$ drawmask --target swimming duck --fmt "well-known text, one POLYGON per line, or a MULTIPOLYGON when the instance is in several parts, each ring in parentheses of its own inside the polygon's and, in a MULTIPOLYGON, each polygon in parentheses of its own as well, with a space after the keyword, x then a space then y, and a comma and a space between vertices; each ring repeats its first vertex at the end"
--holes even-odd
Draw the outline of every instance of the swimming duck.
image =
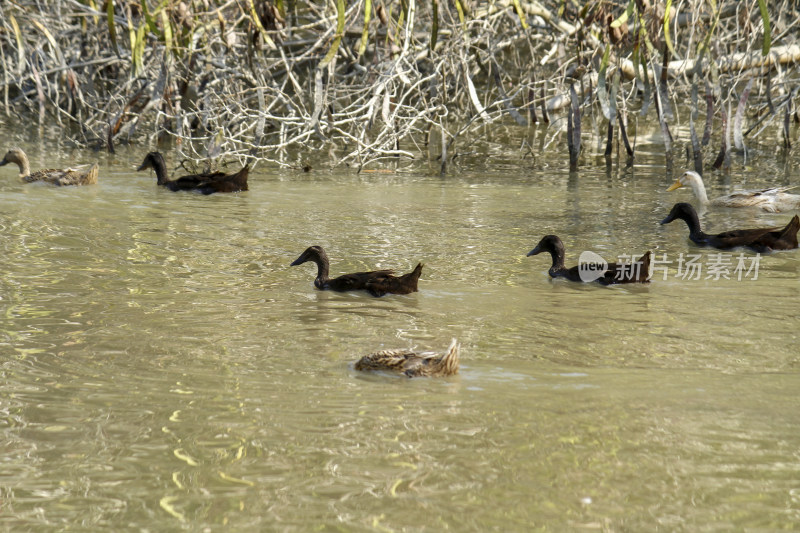
POLYGON ((749 247, 757 252, 768 252, 774 250, 783 250, 794 249, 798 247, 797 233, 800 228, 800 218, 796 214, 784 228, 762 228, 756 229, 734 230, 712 235, 702 232, 697 214, 693 207, 687 203, 678 203, 673 206, 668 216, 661 221, 661 225, 669 223, 676 219, 681 219, 685 221, 690 231, 689 239, 699 246, 709 246, 723 250, 741 246, 749 247))
POLYGON ((423 266, 420 262, 412 272, 398 277, 394 275, 392 270, 384 270, 346 274, 333 279, 329 278, 329 260, 324 250, 318 246, 311 246, 304 251, 290 266, 300 265, 308 261, 312 261, 317 264, 318 272, 314 284, 319 290, 349 291, 356 290, 366 290, 374 296, 382 296, 388 293, 397 294, 408 294, 417 291, 418 282, 423 266))
POLYGON ((384 350, 363 356, 355 365, 355 370, 366 371, 390 371, 404 374, 408 377, 437 376, 446 376, 458 374, 460 351, 460 345, 454 337, 446 353, 426 352, 417 352, 407 349, 384 350))
POLYGON ((249 172, 249 166, 243 167, 239 172, 232 174, 227 174, 220 172, 203 173, 184 176, 168 181, 165 161, 161 152, 149 152, 137 170, 153 169, 157 177, 157 184, 173 191, 197 190, 206 195, 218 192, 229 192, 248 191, 247 181, 249 172))
POLYGON ((97 183, 98 174, 99 168, 97 163, 93 164, 87 171, 83 171, 71 168, 65 169, 44 169, 31 173, 28 158, 22 149, 18 148, 12 148, 5 155, 0 164, 2 166, 11 163, 17 164, 20 170, 20 178, 27 183, 41 181, 58 186, 81 185, 91 185, 97 183))
POLYGON ((785 193, 793 187, 777 187, 755 190, 736 191, 728 195, 709 200, 707 196, 702 178, 696 171, 685 171, 666 191, 671 191, 687 185, 691 188, 701 204, 722 207, 757 207, 769 212, 780 212, 800 209, 800 195, 785 193))
MULTIPOLYGON (((587 277, 586 281, 592 281, 593 275, 592 270, 586 270, 582 278, 579 265, 569 268, 564 267, 565 248, 560 238, 555 235, 546 235, 540 241, 535 248, 528 253, 527 257, 544 252, 550 253, 552 260, 552 265, 548 272, 551 277, 556 278, 561 277, 571 281, 582 282, 587 277)), ((608 263, 604 272, 597 272, 597 277, 593 280, 605 285, 628 283, 648 283, 649 279, 651 252, 648 251, 634 263, 608 263)))

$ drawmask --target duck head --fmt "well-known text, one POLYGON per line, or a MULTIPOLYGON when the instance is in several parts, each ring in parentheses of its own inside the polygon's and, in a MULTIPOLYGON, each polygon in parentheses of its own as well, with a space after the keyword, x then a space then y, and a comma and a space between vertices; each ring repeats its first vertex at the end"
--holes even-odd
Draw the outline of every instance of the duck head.
POLYGON ((679 203, 676 203, 671 210, 668 216, 663 219, 660 223, 662 225, 669 223, 677 219, 681 219, 687 222, 691 226, 694 224, 699 224, 698 217, 695 209, 690 204, 683 202, 679 203))
POLYGON ((695 195, 702 205, 708 204, 709 202, 704 184, 701 175, 694 171, 685 171, 667 190, 667 192, 672 191, 681 187, 686 186, 690 187, 695 195))
POLYGON ((533 250, 526 254, 527 257, 539 254, 543 252, 547 252, 555 256, 559 255, 563 256, 564 252, 564 246, 560 238, 555 235, 545 235, 540 241, 533 250))
POLYGON ((137 171, 140 171, 148 169, 152 169, 156 170, 160 167, 165 169, 165 162, 163 157, 161 153, 157 152, 151 152, 147 154, 142 163, 137 169, 137 171))
POLYGON ((0 167, 12 163, 17 164, 20 170, 21 174, 29 174, 28 161, 26 154, 19 148, 14 147, 8 151, 0 162, 0 167))
POLYGON ((697 172, 689 170, 691 171, 685 171, 682 175, 678 177, 675 181, 666 191, 669 192, 685 186, 694 186, 697 182, 702 183, 702 178, 697 172))
POLYGON ((308 261, 312 261, 318 264, 329 262, 327 256, 324 250, 319 246, 310 246, 294 261, 289 266, 296 266, 304 263, 308 261))

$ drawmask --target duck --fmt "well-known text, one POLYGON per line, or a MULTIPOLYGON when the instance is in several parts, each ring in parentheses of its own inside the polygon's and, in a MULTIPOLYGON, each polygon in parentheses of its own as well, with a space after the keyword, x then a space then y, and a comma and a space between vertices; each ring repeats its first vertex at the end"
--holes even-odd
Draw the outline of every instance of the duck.
POLYGON ((57 186, 84 185, 92 185, 97 183, 99 168, 98 164, 94 163, 89 169, 85 171, 78 169, 69 168, 65 169, 44 169, 31 173, 27 156, 22 149, 16 147, 9 150, 0 163, 0 167, 14 162, 19 168, 22 181, 29 183, 42 181, 57 186))
POLYGON ((719 207, 729 207, 733 208, 746 207, 757 207, 765 211, 774 213, 794 210, 800 208, 800 195, 784 192, 794 187, 775 187, 756 190, 743 190, 709 200, 707 196, 705 187, 701 176, 697 172, 689 170, 683 173, 667 190, 669 192, 685 186, 689 186, 701 204, 719 207))
POLYGON ((527 253, 527 257, 547 252, 552 256, 552 265, 547 273, 553 278, 564 278, 570 281, 580 282, 589 281, 596 281, 603 285, 630 283, 648 283, 650 279, 650 273, 651 251, 648 251, 633 263, 608 263, 602 273, 598 271, 596 276, 588 269, 581 275, 581 265, 577 265, 570 268, 564 267, 565 249, 563 243, 557 235, 545 235, 532 251, 527 253))
POLYGON ((355 363, 355 369, 361 371, 388 371, 402 374, 410 378, 414 377, 435 376, 449 376, 459 373, 460 345, 454 337, 446 353, 428 352, 418 352, 408 349, 394 349, 380 351, 363 356, 360 360, 355 363))
POLYGON ((422 263, 418 263, 414 270, 401 276, 395 276, 392 270, 384 270, 346 274, 333 279, 329 277, 329 258, 321 246, 310 246, 294 261, 289 266, 296 266, 311 261, 317 264, 318 271, 314 284, 317 289, 339 291, 367 290, 371 295, 378 297, 389 293, 394 294, 409 294, 418 290, 418 281, 423 267, 422 263))
POLYGON ((155 171, 158 185, 173 191, 179 191, 196 190, 205 195, 219 192, 223 193, 244 191, 248 191, 248 183, 249 165, 245 166, 238 172, 231 174, 226 174, 222 172, 212 172, 188 175, 172 180, 168 180, 165 161, 163 155, 159 152, 155 151, 147 154, 137 171, 151 169, 155 171))
POLYGON ((747 247, 759 253, 767 253, 773 250, 786 250, 798 248, 797 232, 800 227, 800 218, 796 214, 784 228, 766 228, 734 230, 712 235, 707 234, 702 231, 697 213, 689 203, 676 203, 672 208, 668 216, 663 219, 660 224, 667 224, 677 219, 684 220, 689 228, 690 232, 689 239, 699 246, 708 246, 723 250, 739 247, 747 247))

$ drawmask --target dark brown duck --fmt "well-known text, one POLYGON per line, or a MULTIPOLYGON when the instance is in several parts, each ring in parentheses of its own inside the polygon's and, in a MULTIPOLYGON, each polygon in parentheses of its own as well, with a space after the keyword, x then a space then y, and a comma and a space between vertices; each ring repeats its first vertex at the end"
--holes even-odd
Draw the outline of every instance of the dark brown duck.
POLYGON ((324 250, 318 246, 310 246, 289 266, 296 266, 311 261, 317 264, 318 271, 314 284, 319 290, 349 291, 358 290, 365 290, 374 296, 382 296, 389 293, 394 294, 408 294, 417 291, 418 282, 423 266, 420 262, 412 272, 399 276, 395 276, 392 270, 384 270, 346 274, 335 278, 329 278, 329 260, 324 250))
POLYGON ((690 231, 689 239, 699 246, 708 246, 724 250, 739 247, 747 247, 759 253, 767 253, 773 250, 786 250, 798 248, 797 232, 800 227, 800 218, 796 214, 784 228, 765 228, 734 230, 712 235, 707 234, 702 231, 697 213, 689 203, 676 203, 667 217, 660 221, 662 225, 680 219, 685 221, 690 231))
MULTIPOLYGON (((606 285, 628 283, 648 283, 651 257, 651 252, 647 251, 642 257, 632 264, 628 263, 608 263, 605 271, 595 280, 601 284, 606 285)), ((552 265, 548 271, 550 276, 554 278, 564 278, 570 281, 583 282, 578 265, 568 268, 564 266, 565 249, 561 239, 555 235, 545 235, 534 249, 529 252, 527 256, 537 255, 543 252, 548 252, 552 259, 552 265)))
POLYGON ((223 193, 230 192, 248 191, 248 182, 249 166, 243 167, 239 172, 232 174, 226 174, 222 172, 215 172, 186 175, 173 180, 168 180, 165 160, 160 152, 149 152, 137 171, 153 169, 157 177, 157 184, 173 191, 183 191, 196 190, 206 195, 219 192, 223 193))

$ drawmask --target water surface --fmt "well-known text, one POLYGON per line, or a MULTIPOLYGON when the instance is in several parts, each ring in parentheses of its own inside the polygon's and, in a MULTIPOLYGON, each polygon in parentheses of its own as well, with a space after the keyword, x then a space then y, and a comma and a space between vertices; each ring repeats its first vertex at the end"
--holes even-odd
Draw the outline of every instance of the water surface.
MULTIPOLYGON (((0 528, 7 530, 219 531, 266 530, 418 531, 644 530, 693 531, 793 529, 800 523, 800 441, 798 313, 800 254, 786 251, 759 258, 757 278, 736 279, 733 269, 741 251, 733 251, 729 278, 688 280, 676 273, 680 255, 695 254, 704 266, 720 259, 690 244, 682 222, 658 226, 674 202, 692 200, 687 189, 670 193, 662 159, 644 153, 634 167, 594 165, 591 157, 579 174, 570 175, 554 157, 519 161, 499 153, 467 161, 444 177, 424 172, 281 171, 258 165, 247 193, 208 196, 159 190, 153 176, 133 170, 143 155, 134 149, 101 159, 100 185, 59 189, 18 183, 9 168, 0 169, 0 376, 0 442, 4 442, 0 483, 0 528), (652 250, 667 266, 648 286, 601 287, 549 280, 547 256, 524 256, 548 232, 562 236, 570 265, 587 249, 611 259, 652 250), (338 294, 313 289, 314 266, 288 267, 312 243, 326 248, 335 274, 383 267, 409 272, 419 260, 425 264, 418 294, 375 299, 364 293, 338 294), (355 373, 351 364, 364 353, 390 347, 446 348, 452 336, 462 341, 462 373, 447 379, 411 379, 355 373)), ((738 187, 800 182, 797 165, 766 153, 748 167, 739 164, 730 175, 707 173, 710 197, 738 187)), ((701 216, 709 230, 786 224, 790 215, 718 209, 701 216)), ((70 164, 93 153, 52 150, 46 154, 27 144, 35 167, 70 164)))

